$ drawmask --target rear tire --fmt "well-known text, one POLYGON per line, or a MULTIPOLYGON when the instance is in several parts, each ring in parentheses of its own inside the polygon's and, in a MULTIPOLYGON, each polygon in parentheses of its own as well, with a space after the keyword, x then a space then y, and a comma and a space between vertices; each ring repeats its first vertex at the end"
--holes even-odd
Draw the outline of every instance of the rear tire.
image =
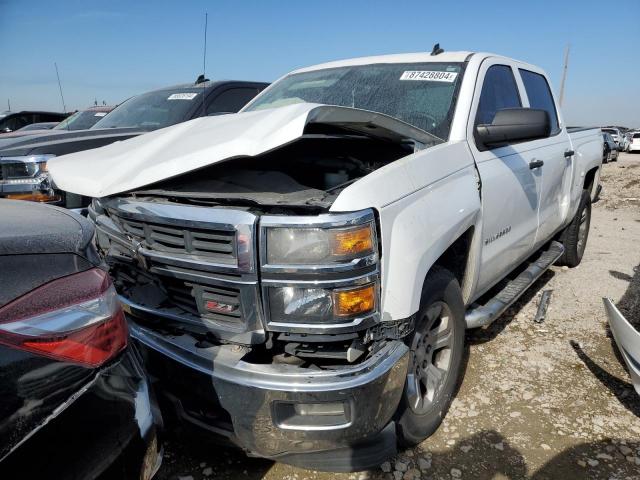
POLYGON ((411 349, 409 367, 404 391, 397 413, 398 440, 403 447, 416 445, 431 435, 437 430, 450 406, 463 371, 465 324, 465 310, 461 290, 457 280, 451 272, 439 267, 434 267, 425 280, 419 309, 416 315, 416 325, 413 334, 408 337, 407 342, 411 349))
POLYGON ((589 232, 591 213, 591 199, 589 190, 583 190, 578 209, 575 216, 572 221, 565 229, 560 236, 559 240, 563 244, 565 251, 558 261, 558 265, 565 265, 573 268, 580 264, 585 250, 589 232))

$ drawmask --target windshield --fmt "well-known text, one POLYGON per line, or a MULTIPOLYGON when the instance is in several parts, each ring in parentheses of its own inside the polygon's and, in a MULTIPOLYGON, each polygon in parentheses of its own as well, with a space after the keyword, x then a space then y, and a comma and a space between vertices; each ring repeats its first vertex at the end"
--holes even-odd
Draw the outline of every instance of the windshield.
POLYGON ((100 111, 93 111, 90 110, 86 111, 79 111, 62 121, 53 128, 56 130, 79 130, 88 129, 104 117, 105 117, 108 112, 100 111))
POLYGON ((459 85, 462 79, 463 63, 409 63, 407 64, 375 64, 334 68, 293 74, 284 78, 260 95, 244 111, 258 110, 305 102, 350 107, 382 113, 401 120, 444 139, 448 138, 459 85))
POLYGON ((187 120, 186 116, 192 108, 202 97, 202 88, 184 88, 149 92, 132 98, 124 102, 95 124, 91 129, 116 128, 132 127, 150 130, 161 128, 187 120))

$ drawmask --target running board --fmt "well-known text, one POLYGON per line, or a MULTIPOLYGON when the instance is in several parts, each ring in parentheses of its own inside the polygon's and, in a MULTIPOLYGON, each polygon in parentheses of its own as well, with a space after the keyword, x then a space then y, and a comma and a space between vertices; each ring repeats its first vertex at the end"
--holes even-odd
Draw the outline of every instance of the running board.
POLYGON ((536 260, 530 263, 528 267, 514 279, 508 282, 506 286, 484 305, 477 306, 468 310, 465 316, 467 328, 472 328, 485 327, 489 325, 494 321, 514 302, 555 262, 561 257, 564 252, 564 247, 558 242, 552 240, 548 250, 542 252, 536 260))

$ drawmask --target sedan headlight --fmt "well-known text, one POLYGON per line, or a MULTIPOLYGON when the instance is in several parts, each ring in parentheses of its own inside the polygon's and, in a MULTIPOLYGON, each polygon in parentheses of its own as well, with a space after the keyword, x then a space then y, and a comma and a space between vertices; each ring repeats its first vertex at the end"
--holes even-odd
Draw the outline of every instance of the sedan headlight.
POLYGON ((267 264, 272 265, 318 265, 348 262, 353 259, 373 254, 375 246, 375 238, 372 222, 366 224, 343 228, 294 228, 280 227, 267 229, 267 264))

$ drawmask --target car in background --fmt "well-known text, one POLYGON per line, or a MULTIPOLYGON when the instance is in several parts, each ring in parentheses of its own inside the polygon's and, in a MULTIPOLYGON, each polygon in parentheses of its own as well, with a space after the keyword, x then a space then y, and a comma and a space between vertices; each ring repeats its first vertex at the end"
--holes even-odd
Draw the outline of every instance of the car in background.
POLYGON ((640 131, 635 131, 630 134, 629 144, 627 148, 627 151, 631 153, 640 151, 640 131))
POLYGON ((619 153, 617 147, 617 146, 610 133, 605 133, 603 130, 603 155, 602 162, 607 163, 610 161, 617 161, 619 153))
POLYGON ((606 133, 610 134, 612 138, 615 143, 618 150, 620 150, 623 148, 621 146, 623 142, 623 134, 619 128, 615 127, 603 127, 601 130, 605 133, 606 133))
POLYGON ((61 122, 40 122, 38 123, 33 123, 21 128, 15 132, 11 132, 10 134, 7 134, 7 136, 20 132, 32 132, 42 130, 49 130, 53 128, 61 122))
POLYGON ((266 87, 268 83, 243 81, 210 81, 199 78, 196 83, 177 85, 148 92, 128 99, 88 129, 75 131, 57 130, 38 136, 33 136, 22 139, 11 139, 4 142, 0 139, 0 197, 48 203, 82 211, 90 202, 89 198, 61 191, 53 185, 47 172, 47 161, 54 157, 104 146, 120 140, 125 140, 145 133, 199 117, 236 112, 266 87))
POLYGON ((0 355, 0 478, 41 478, 45 467, 51 478, 68 479, 120 478, 150 479, 159 467, 162 458, 158 437, 162 421, 140 361, 140 355, 129 339, 127 325, 113 285, 93 246, 94 229, 88 220, 65 209, 11 200, 0 201, 0 355))
POLYGON ((9 145, 14 142, 16 138, 37 135, 58 134, 60 130, 65 131, 89 129, 105 116, 105 115, 115 107, 108 106, 97 106, 74 112, 68 117, 61 121, 53 122, 32 124, 15 131, 0 136, 0 148, 6 145, 9 145), (42 129, 37 127, 42 125, 42 129))
POLYGON ((34 111, 22 111, 18 112, 6 112, 0 113, 0 135, 12 132, 31 124, 45 122, 60 122, 70 115, 69 114, 56 112, 34 111))
POLYGON ((86 109, 77 111, 67 118, 55 126, 54 130, 84 130, 93 127, 96 123, 104 118, 108 113, 115 108, 112 106, 94 106, 86 109))

